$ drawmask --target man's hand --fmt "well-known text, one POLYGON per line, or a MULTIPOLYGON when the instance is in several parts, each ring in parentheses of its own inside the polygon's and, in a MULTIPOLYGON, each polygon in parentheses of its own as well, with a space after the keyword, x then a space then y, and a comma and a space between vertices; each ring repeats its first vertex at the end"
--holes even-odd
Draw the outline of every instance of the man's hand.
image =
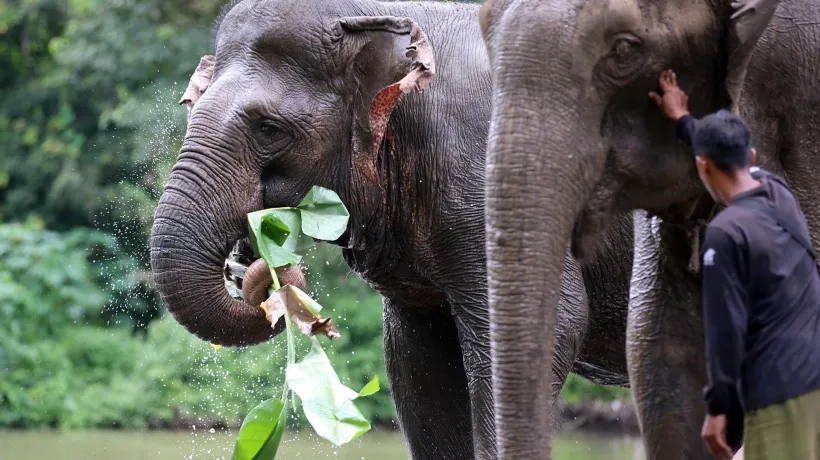
POLYGON ((676 76, 672 70, 666 70, 660 73, 659 82, 663 95, 661 96, 654 92, 649 92, 649 97, 654 100, 665 116, 674 121, 678 120, 682 117, 689 114, 688 109, 688 96, 680 88, 677 83, 676 76))
POLYGON ((708 449, 713 456, 719 460, 731 460, 733 455, 731 448, 727 445, 725 432, 727 420, 725 415, 719 415, 715 416, 707 415, 702 430, 702 437, 705 441, 708 449))

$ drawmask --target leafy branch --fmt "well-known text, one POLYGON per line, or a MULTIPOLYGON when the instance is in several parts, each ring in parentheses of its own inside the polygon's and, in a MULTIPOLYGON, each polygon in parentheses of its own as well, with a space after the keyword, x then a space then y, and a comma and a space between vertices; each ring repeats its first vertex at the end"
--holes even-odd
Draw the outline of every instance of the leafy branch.
MULTIPOLYGON (((299 396, 307 419, 318 435, 338 446, 348 443, 369 431, 371 426, 354 404, 355 399, 376 393, 379 389, 378 377, 374 378, 358 393, 341 383, 316 335, 323 334, 332 339, 341 336, 329 319, 320 317, 322 306, 297 287, 290 285, 280 286, 275 268, 298 264, 302 257, 296 253, 309 248, 314 244, 313 239, 331 241, 340 237, 347 227, 349 214, 336 193, 315 185, 296 207, 266 209, 248 214, 254 250, 267 263, 273 280, 269 298, 261 305, 273 327, 281 317, 285 319, 288 356, 285 384, 280 398, 272 398, 262 402, 249 413, 243 422, 235 446, 233 460, 274 460, 283 435, 288 408, 286 402, 289 396, 299 396), (295 361, 295 330, 309 337, 312 345, 310 352, 299 363, 295 361)), ((296 410, 295 397, 292 406, 296 410)))

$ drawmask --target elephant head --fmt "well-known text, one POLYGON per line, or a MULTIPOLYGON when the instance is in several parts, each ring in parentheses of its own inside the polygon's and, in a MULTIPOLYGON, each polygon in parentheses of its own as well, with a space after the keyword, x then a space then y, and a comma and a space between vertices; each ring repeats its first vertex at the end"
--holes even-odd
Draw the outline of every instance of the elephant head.
POLYGON ((549 384, 530 361, 552 356, 553 327, 563 258, 568 248, 577 259, 593 258, 598 240, 613 215, 640 208, 659 213, 703 194, 690 150, 675 137, 675 126, 661 115, 648 93, 657 90, 658 74, 671 67, 690 98, 690 111, 699 116, 722 107, 738 108, 743 80, 757 42, 773 16, 778 0, 488 0, 482 8, 481 21, 493 72, 493 107, 487 153, 487 262, 495 396, 500 455, 506 458, 541 458, 548 447, 547 423, 549 384))
MULTIPOLYGON (((368 230, 369 217, 376 213, 383 200, 384 182, 378 163, 390 116, 404 94, 425 88, 435 72, 432 51, 425 34, 412 19, 365 14, 377 6, 376 2, 327 2, 319 0, 247 0, 232 6, 218 23, 214 55, 202 58, 180 103, 189 106, 188 127, 181 149, 157 208, 151 236, 151 265, 159 293, 176 320, 192 333, 205 340, 228 346, 250 345, 267 340, 283 329, 283 320, 272 329, 257 301, 271 281, 264 270, 248 269, 242 291, 255 301, 235 301, 224 287, 223 272, 226 256, 248 236, 247 213, 260 209, 297 205, 314 184, 337 191, 351 213, 349 228, 335 244, 352 248, 368 230)), ((297 268, 294 283, 304 282, 297 268)))

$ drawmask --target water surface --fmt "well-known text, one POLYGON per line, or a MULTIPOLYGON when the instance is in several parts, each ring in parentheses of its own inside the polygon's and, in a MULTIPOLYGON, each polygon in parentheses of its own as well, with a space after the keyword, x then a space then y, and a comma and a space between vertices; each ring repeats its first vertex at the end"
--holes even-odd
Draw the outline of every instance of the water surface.
MULTIPOLYGON (((197 430, 181 431, 114 431, 94 430, 65 432, 47 431, 0 431, 0 460, 33 460, 50 459, 73 460, 95 460, 99 459, 126 460, 150 459, 157 460, 230 460, 236 431, 214 432, 197 430)), ((407 456, 399 434, 391 432, 372 432, 344 447, 338 448, 309 432, 287 433, 276 459, 322 460, 326 459, 343 460, 405 460, 407 456)), ((642 448, 637 438, 612 437, 586 434, 570 434, 557 437, 553 449, 553 460, 643 460, 642 448)))

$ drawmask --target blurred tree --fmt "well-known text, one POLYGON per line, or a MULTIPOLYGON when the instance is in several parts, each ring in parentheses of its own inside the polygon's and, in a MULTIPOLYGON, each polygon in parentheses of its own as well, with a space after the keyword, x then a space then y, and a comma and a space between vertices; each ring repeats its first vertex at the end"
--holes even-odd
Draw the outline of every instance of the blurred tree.
POLYGON ((222 4, 222 0, 165 1, 157 0, 0 0, 0 146, 0 221, 18 221, 31 218, 42 221, 47 228, 61 231, 83 226, 108 231, 119 246, 142 263, 129 275, 131 292, 119 293, 133 301, 118 304, 120 316, 130 315, 134 324, 145 324, 160 313, 157 297, 148 287, 148 253, 146 244, 155 205, 184 133, 185 111, 176 104, 198 59, 210 49, 211 22, 222 4))
POLYGON ((214 0, 177 1, 145 0, 29 0, 16 1, 0 0, 0 143, 5 147, 0 162, 0 220, 17 220, 36 215, 50 228, 59 230, 82 226, 109 230, 141 260, 147 260, 145 242, 154 205, 184 131, 185 111, 175 104, 199 58, 210 49, 210 25, 222 1, 214 0))

